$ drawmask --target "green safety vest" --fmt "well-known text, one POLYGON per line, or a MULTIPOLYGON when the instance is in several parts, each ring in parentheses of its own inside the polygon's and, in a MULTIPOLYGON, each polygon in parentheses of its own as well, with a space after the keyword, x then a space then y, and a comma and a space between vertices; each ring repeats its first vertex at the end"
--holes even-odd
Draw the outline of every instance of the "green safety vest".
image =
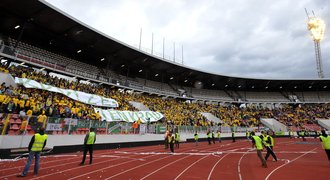
POLYGON ((219 131, 217 134, 218 139, 219 138, 220 138, 221 135, 219 131))
POLYGON ((172 135, 168 137, 168 142, 169 144, 174 143, 174 136, 172 135))
POLYGON ((268 134, 267 136, 263 135, 262 137, 264 138, 262 140, 265 146, 269 146, 271 145, 267 142, 268 140, 268 134))
POLYGON ((263 148, 262 141, 260 137, 258 136, 252 136, 253 140, 254 138, 256 149, 258 150, 262 150, 263 148))
POLYGON ((329 135, 326 137, 325 137, 321 135, 320 138, 322 141, 323 148, 329 150, 330 148, 330 136, 329 135))
POLYGON ((42 135, 41 135, 38 133, 37 132, 34 136, 34 142, 32 146, 31 151, 35 152, 39 152, 42 151, 44 143, 47 140, 48 136, 46 134, 42 135))
POLYGON ((89 132, 89 134, 88 139, 86 144, 90 145, 93 144, 94 144, 95 140, 95 136, 96 136, 95 132, 89 132))
POLYGON ((209 133, 207 134, 208 138, 211 138, 211 133, 209 133))
POLYGON ((194 139, 197 140, 198 140, 198 136, 197 132, 194 136, 194 139))
POLYGON ((269 136, 271 143, 270 141, 270 145, 274 147, 274 138, 273 137, 268 135, 268 138, 269 136))
POLYGON ((180 141, 180 134, 178 133, 176 133, 176 141, 180 141))

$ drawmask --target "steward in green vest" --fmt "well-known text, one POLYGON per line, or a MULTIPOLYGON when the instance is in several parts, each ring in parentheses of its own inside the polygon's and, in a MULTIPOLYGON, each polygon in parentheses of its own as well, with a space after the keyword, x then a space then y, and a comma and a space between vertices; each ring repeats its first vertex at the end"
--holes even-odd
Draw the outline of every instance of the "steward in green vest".
POLYGON ((330 136, 326 134, 325 130, 322 130, 321 133, 320 140, 322 143, 323 148, 324 148, 328 158, 330 164, 330 136))
POLYGON ((217 133, 217 137, 220 144, 221 142, 221 133, 218 129, 217 133))
POLYGON ((306 141, 305 135, 306 137, 306 131, 305 130, 301 130, 300 133, 301 136, 303 141, 306 141))
POLYGON ((179 148, 180 140, 180 134, 177 132, 175 135, 175 143, 177 148, 179 148))
POLYGON ((246 137, 249 141, 250 137, 250 133, 247 129, 246 131, 246 137))
POLYGON ((196 146, 198 146, 198 137, 199 139, 198 135, 197 130, 194 135, 195 143, 196 146))
POLYGON ((207 131, 207 136, 208 144, 211 145, 211 132, 209 131, 207 131))
POLYGON ((274 144, 274 140, 272 136, 270 135, 270 131, 267 131, 267 134, 262 137, 264 137, 263 141, 265 148, 266 146, 267 153, 265 157, 266 162, 269 156, 269 155, 273 155, 272 156, 275 162, 276 160, 277 162, 277 158, 273 150, 274 144))
POLYGON ((214 145, 215 143, 215 134, 213 130, 212 131, 212 139, 214 145))
POLYGON ((171 152, 174 153, 174 148, 175 136, 170 132, 169 131, 168 140, 168 144, 169 142, 171 152))
POLYGON ((235 137, 235 131, 236 130, 232 129, 232 142, 236 142, 235 137))
POLYGON ((35 175, 37 175, 38 174, 40 158, 41 153, 45 146, 46 145, 48 136, 45 134, 44 133, 44 128, 40 128, 38 133, 37 133, 32 137, 28 147, 29 153, 29 155, 26 166, 21 174, 17 175, 19 177, 24 177, 26 176, 28 172, 33 159, 35 156, 34 174, 35 175))
POLYGON ((89 152, 90 158, 89 164, 92 164, 93 154, 93 145, 95 144, 96 138, 95 128, 90 128, 90 132, 87 134, 86 135, 84 141, 84 149, 82 163, 81 161, 80 165, 84 165, 85 159, 86 159, 87 151, 89 152))
POLYGON ((267 166, 266 161, 262 155, 263 148, 263 144, 262 139, 258 136, 256 136, 254 132, 251 132, 252 144, 252 148, 254 148, 255 147, 257 151, 257 154, 259 158, 262 163, 262 167, 267 168, 267 166))

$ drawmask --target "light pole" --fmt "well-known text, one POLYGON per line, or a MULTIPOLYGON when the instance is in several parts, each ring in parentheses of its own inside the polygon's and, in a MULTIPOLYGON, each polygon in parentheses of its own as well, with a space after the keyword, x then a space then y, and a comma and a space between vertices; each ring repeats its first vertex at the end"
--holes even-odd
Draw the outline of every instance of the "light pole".
MULTIPOLYGON (((308 18, 308 22, 307 25, 308 29, 311 33, 314 42, 315 50, 316 61, 317 67, 318 77, 320 78, 324 78, 323 68, 322 63, 322 58, 321 54, 320 41, 323 39, 325 30, 325 24, 323 20, 314 16, 315 17, 309 17, 308 14, 307 14, 308 18)), ((305 12, 307 13, 307 11, 305 12)))

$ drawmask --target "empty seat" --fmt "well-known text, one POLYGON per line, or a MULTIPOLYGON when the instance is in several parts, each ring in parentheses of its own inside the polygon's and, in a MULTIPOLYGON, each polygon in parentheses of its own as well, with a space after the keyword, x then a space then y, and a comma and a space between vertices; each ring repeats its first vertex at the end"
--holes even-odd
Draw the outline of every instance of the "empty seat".
POLYGON ((10 128, 11 130, 15 130, 15 131, 19 129, 18 125, 16 124, 12 124, 10 128))

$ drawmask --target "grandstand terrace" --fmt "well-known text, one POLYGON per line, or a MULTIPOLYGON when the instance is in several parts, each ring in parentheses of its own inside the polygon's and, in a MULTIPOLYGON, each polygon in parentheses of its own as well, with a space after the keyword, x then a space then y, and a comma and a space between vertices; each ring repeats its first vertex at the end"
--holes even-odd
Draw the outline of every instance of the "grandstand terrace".
POLYGON ((36 131, 35 126, 39 115, 45 111, 47 115, 47 123, 61 124, 61 130, 49 130, 49 134, 60 135, 85 135, 91 126, 99 127, 98 134, 120 133, 127 134, 136 132, 131 128, 132 123, 116 123, 103 121, 90 105, 78 102, 62 95, 42 90, 32 90, 19 85, 9 86, 10 79, 17 77, 30 79, 60 88, 80 91, 116 100, 119 105, 115 110, 139 111, 133 104, 140 103, 150 110, 161 113, 165 116, 159 122, 153 123, 149 133, 163 133, 157 126, 177 128, 190 134, 197 130, 204 133, 209 129, 226 129, 228 133, 235 128, 242 128, 242 133, 248 129, 255 130, 265 126, 261 124, 261 118, 271 118, 283 124, 289 129, 297 130, 306 129, 313 131, 321 128, 318 124, 317 119, 329 119, 330 106, 326 103, 330 102, 330 79, 259 79, 239 77, 234 77, 218 74, 214 74, 190 68, 180 64, 148 54, 108 36, 80 22, 42 1, 27 0, 23 1, 4 0, 1 4, 0 21, 0 43, 1 71, 12 78, 2 79, 1 93, 3 99, 1 103, 2 125, 6 124, 6 130, 2 129, 3 134, 16 135, 21 133, 20 129, 23 121, 19 114, 22 109, 26 112, 32 107, 31 121, 23 131, 28 134, 32 134, 36 131), (219 119, 220 124, 210 121, 201 114, 205 112, 210 113, 219 119), (60 118, 70 118, 78 120, 81 126, 66 124, 60 118), (36 103, 25 109, 16 104, 20 101, 36 103), (76 80, 71 81, 67 79, 51 76, 50 72, 67 76, 76 80), (52 104, 54 109, 55 113, 48 113, 52 104), (15 6, 18 2, 22 6, 15 6), (20 28, 14 29, 19 24, 20 28), (81 81, 90 82, 86 84, 81 81))

